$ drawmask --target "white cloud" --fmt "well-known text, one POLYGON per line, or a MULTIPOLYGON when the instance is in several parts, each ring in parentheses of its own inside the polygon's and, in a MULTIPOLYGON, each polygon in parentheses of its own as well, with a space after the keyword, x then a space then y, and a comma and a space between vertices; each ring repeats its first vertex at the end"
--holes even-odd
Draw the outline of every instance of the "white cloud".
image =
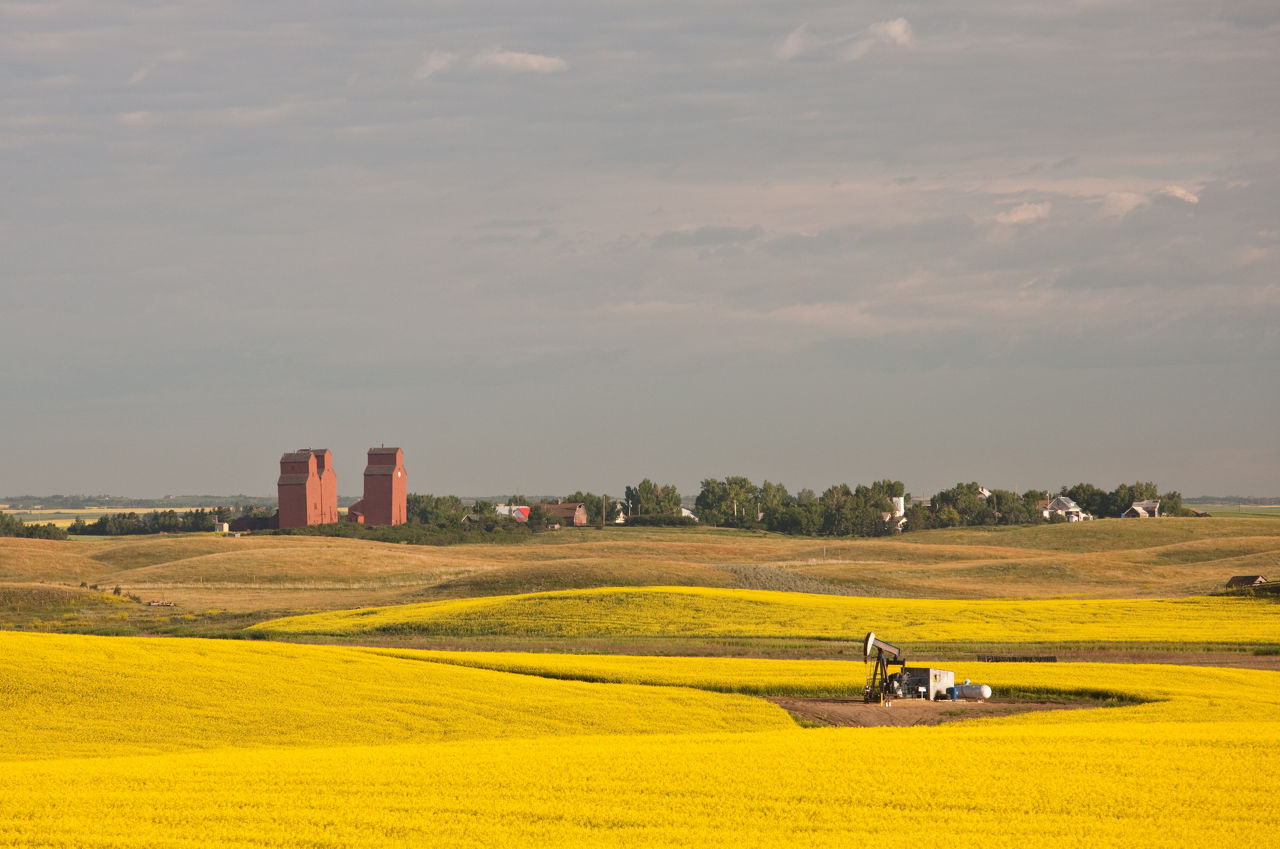
POLYGON ((894 20, 876 23, 868 27, 868 33, 887 43, 906 45, 913 43, 914 37, 910 23, 904 18, 899 18, 894 20))
POLYGON ((809 33, 805 24, 801 24, 788 34, 785 39, 774 48, 774 56, 779 60, 788 61, 810 50, 815 45, 809 33))
POLYGON ((844 54, 844 59, 851 61, 861 58, 878 45, 886 45, 907 46, 913 44, 915 40, 911 25, 904 17, 892 20, 874 23, 867 27, 864 35, 849 46, 844 54))
POLYGON ((1123 217, 1134 210, 1151 205, 1148 196, 1139 193, 1124 191, 1108 192, 1103 199, 1100 214, 1104 217, 1123 217))
POLYGON ((1198 196, 1179 186, 1173 185, 1169 185, 1160 190, 1160 194, 1176 198, 1184 201, 1190 204, 1197 204, 1199 200, 1198 196))
POLYGON ((431 51, 424 55, 415 74, 415 78, 419 80, 426 80, 436 73, 445 69, 452 65, 458 57, 456 53, 445 51, 431 51))
POLYGON ((150 113, 146 111, 135 111, 133 112, 117 114, 117 120, 120 124, 128 126, 143 126, 151 123, 152 117, 150 113))
POLYGON ((1051 211, 1051 203, 1047 201, 1039 203, 1025 203, 996 216, 996 222, 1009 225, 1030 222, 1048 217, 1051 211))
POLYGON ((1270 256, 1272 252, 1270 248, 1251 245, 1239 250, 1236 257, 1236 266, 1241 268, 1256 264, 1270 256))
POLYGON ((474 55, 470 63, 477 68, 493 69, 523 73, 555 73, 567 71, 570 65, 563 59, 553 56, 512 51, 497 48, 474 55))
POLYGON ((182 61, 187 57, 183 51, 173 50, 168 51, 153 59, 137 69, 128 79, 128 85, 133 86, 143 81, 148 77, 162 64, 182 61))

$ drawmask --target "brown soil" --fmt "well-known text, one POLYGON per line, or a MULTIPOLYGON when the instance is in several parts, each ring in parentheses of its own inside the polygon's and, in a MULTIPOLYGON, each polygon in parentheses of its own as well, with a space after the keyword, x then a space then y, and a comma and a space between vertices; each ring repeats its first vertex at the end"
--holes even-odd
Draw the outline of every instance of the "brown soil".
POLYGON ((948 701, 896 700, 887 705, 865 703, 860 699, 817 699, 778 697, 768 699, 800 719, 817 724, 844 727, 867 727, 936 725, 968 719, 1008 716, 1025 712, 1088 708, 1096 705, 1080 701, 1026 701, 995 698, 985 701, 948 701))

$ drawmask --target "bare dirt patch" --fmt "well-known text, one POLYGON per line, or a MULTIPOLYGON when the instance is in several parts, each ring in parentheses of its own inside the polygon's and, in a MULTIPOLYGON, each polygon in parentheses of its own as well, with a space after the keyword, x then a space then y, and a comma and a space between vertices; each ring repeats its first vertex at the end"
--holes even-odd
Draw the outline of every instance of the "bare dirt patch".
POLYGON ((800 719, 815 724, 844 727, 904 727, 940 724, 978 718, 1000 717, 1036 711, 1078 709, 1097 707, 1095 703, 1084 701, 1032 701, 994 698, 986 701, 952 701, 896 700, 890 705, 868 704, 859 699, 817 699, 777 697, 768 699, 800 719))

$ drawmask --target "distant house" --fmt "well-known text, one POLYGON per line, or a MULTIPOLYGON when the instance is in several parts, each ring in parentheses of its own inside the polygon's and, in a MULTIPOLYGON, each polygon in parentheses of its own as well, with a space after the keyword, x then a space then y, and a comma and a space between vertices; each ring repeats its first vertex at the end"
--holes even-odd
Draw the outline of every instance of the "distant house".
POLYGON ((1123 518, 1138 518, 1159 517, 1160 500, 1145 500, 1143 501, 1135 501, 1122 515, 1123 518))
POLYGON ((1058 496, 1050 501, 1042 502, 1041 513, 1043 518, 1047 520, 1056 515, 1065 518, 1067 522, 1090 521, 1093 517, 1082 509, 1071 499, 1065 496, 1058 496))
POLYGON ((1212 515, 1206 511, 1194 508, 1190 508, 1190 512, 1193 517, 1203 518, 1204 517, 1209 517, 1212 515))
POLYGON ((229 523, 223 522, 214 522, 214 533, 221 533, 225 534, 230 532, 230 527, 229 523))
POLYGON ((494 508, 498 515, 507 516, 512 518, 519 522, 528 522, 530 507, 523 505, 498 505, 494 508))
MULTIPOLYGON (((682 506, 681 509, 681 517, 691 519, 695 522, 698 522, 698 517, 690 510, 682 506)), ((760 518, 757 519, 758 522, 764 515, 760 513, 760 518)))
MULTIPOLYGON (((587 513, 584 503, 578 502, 574 503, 542 503, 538 505, 546 516, 555 523, 559 525, 581 527, 588 523, 587 513)), ((526 513, 526 521, 528 517, 526 513)))
POLYGON ((1226 588, 1230 588, 1252 587, 1268 583, 1267 579, 1263 576, 1259 575, 1246 575, 1242 576, 1233 576, 1226 584, 1226 588))

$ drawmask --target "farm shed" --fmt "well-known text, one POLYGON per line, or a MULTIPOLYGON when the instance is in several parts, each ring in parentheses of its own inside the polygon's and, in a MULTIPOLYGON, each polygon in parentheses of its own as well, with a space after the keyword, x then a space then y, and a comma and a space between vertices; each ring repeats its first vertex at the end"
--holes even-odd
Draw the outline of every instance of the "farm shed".
POLYGON ((541 507, 545 515, 556 520, 562 525, 585 526, 588 522, 585 504, 580 502, 573 503, 542 503, 536 506, 541 507))
POLYGON ((1232 576, 1226 584, 1226 588, 1236 588, 1257 586, 1268 583, 1267 579, 1263 576, 1259 575, 1232 576))
POLYGON ((1159 517, 1160 500, 1145 500, 1143 501, 1136 501, 1132 503, 1131 507, 1122 514, 1122 518, 1136 518, 1159 517))

